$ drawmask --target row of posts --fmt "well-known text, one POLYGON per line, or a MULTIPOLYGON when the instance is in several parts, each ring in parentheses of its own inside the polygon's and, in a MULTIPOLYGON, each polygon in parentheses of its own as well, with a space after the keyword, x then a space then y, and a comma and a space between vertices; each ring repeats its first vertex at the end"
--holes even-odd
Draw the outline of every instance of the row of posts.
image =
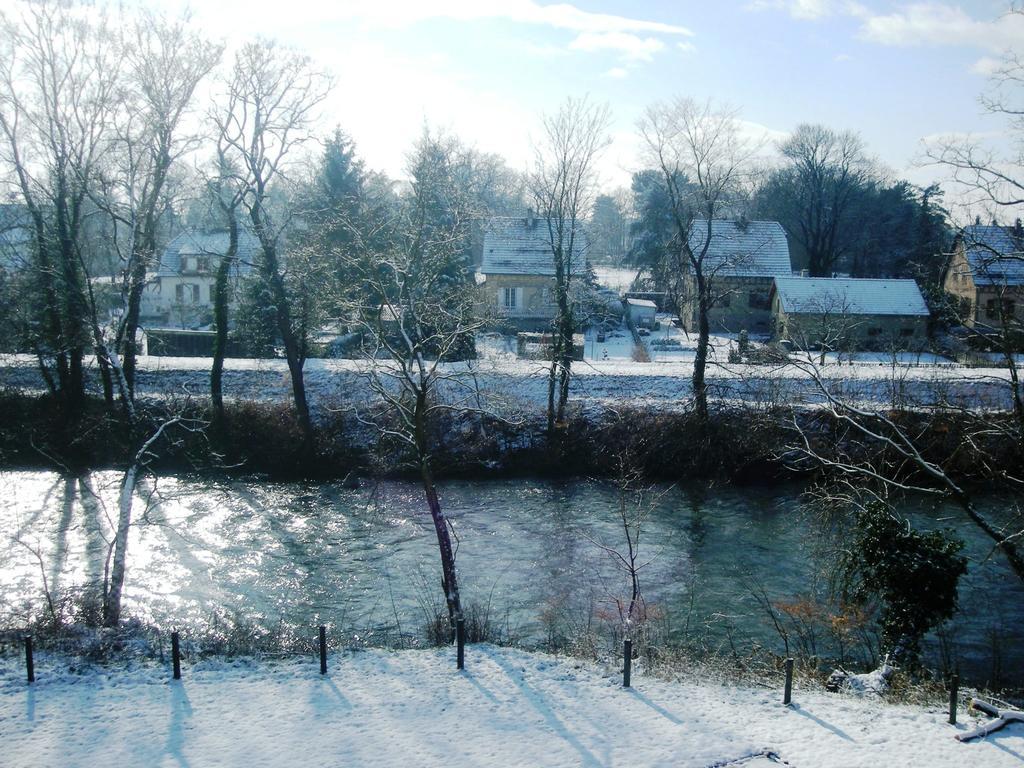
MULTIPOLYGON (((463 671, 465 663, 465 620, 460 618, 456 623, 457 669, 463 671)), ((959 678, 955 674, 951 677, 949 691, 949 723, 956 725, 959 690, 959 678)), ((627 688, 631 687, 632 639, 625 639, 623 643, 623 687, 627 688)), ((789 706, 792 702, 792 688, 794 665, 794 659, 788 657, 784 663, 785 680, 783 698, 783 704, 789 706)), ((180 639, 178 631, 173 631, 171 637, 173 679, 181 680, 180 649, 180 639)), ((35 682, 33 647, 31 636, 26 636, 24 640, 25 658, 28 684, 35 682)), ((319 625, 319 658, 321 675, 327 675, 327 648, 326 625, 319 625)))
MULTIPOLYGON (((172 672, 174 680, 181 680, 181 667, 180 634, 175 630, 171 635, 172 672)), ((457 663, 457 669, 463 670, 465 662, 465 620, 460 618, 456 623, 457 663)), ((31 636, 24 636, 24 643, 25 658, 28 683, 34 683, 36 679, 35 673, 33 644, 31 636)), ((320 667, 320 675, 326 675, 328 670, 327 661, 327 638, 325 625, 320 625, 318 642, 320 667)))

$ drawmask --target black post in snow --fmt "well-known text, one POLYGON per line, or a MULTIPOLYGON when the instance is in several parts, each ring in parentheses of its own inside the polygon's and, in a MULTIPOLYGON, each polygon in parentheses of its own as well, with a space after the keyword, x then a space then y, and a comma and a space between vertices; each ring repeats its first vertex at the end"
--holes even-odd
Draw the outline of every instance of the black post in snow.
POLYGON ((623 687, 628 688, 631 686, 631 669, 632 643, 631 639, 625 639, 623 646, 624 665, 623 670, 623 687))
POLYGON ((464 670, 465 640, 465 620, 462 618, 458 618, 456 624, 457 654, 457 670, 464 670))
POLYGON ((794 660, 791 658, 787 658, 784 663, 785 671, 785 683, 783 705, 790 705, 792 701, 792 684, 794 664, 794 660))
POLYGON ((327 655, 326 632, 326 625, 319 625, 319 645, 320 667, 320 675, 327 675, 327 655))
POLYGON ((172 651, 173 673, 173 679, 177 680, 181 680, 180 657, 180 650, 179 633, 175 631, 171 635, 172 651))
POLYGON ((27 682, 31 684, 35 682, 34 662, 33 653, 32 639, 30 635, 26 635, 24 639, 25 654, 27 673, 27 682))
POLYGON ((950 679, 949 702, 949 723, 953 725, 957 723, 958 694, 959 680, 958 675, 953 674, 950 679))

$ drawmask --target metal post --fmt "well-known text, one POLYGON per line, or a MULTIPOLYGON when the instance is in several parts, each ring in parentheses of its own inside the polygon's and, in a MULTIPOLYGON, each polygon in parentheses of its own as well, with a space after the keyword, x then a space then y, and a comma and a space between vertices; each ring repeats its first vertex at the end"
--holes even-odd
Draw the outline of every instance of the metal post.
POLYGON ((959 680, 958 675, 954 674, 950 680, 949 703, 949 723, 953 725, 957 724, 958 692, 959 680))
POLYGON ((631 685, 631 677, 632 643, 631 639, 625 639, 623 645, 623 655, 624 659, 623 676, 623 687, 629 688, 631 685))
POLYGON ((791 658, 786 659, 784 664, 785 670, 785 684, 783 705, 790 705, 792 701, 792 682, 793 676, 794 660, 791 658))
POLYGON ((24 639, 25 655, 27 671, 27 682, 31 683, 35 682, 34 662, 32 641, 31 636, 26 635, 24 639))
POLYGON ((320 666, 320 675, 327 675, 327 655, 326 632, 326 625, 319 625, 319 644, 320 666))
POLYGON ((465 620, 462 618, 458 618, 456 624, 457 648, 457 669, 461 670, 464 669, 465 633, 465 620))
POLYGON ((177 680, 181 680, 180 659, 180 653, 179 632, 172 632, 171 638, 172 646, 173 675, 173 679, 177 680))

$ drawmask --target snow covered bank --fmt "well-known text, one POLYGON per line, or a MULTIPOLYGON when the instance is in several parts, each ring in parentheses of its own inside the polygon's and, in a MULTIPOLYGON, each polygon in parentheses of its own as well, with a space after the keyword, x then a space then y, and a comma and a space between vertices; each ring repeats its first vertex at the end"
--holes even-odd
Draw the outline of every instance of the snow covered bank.
POLYGON ((231 664, 216 660, 185 668, 182 683, 169 683, 163 670, 149 669, 82 674, 54 671, 41 659, 38 683, 27 688, 11 658, 0 662, 0 761, 6 766, 297 766, 614 766, 766 766, 784 764, 800 768, 900 766, 1019 766, 1024 758, 1024 726, 1015 725, 976 743, 961 744, 952 737, 972 725, 949 726, 941 709, 890 705, 845 696, 795 691, 795 708, 782 707, 778 690, 667 683, 635 675, 633 690, 622 690, 617 677, 582 662, 484 645, 467 648, 467 672, 456 673, 452 651, 362 651, 332 656, 329 678, 320 678, 315 660, 231 664))

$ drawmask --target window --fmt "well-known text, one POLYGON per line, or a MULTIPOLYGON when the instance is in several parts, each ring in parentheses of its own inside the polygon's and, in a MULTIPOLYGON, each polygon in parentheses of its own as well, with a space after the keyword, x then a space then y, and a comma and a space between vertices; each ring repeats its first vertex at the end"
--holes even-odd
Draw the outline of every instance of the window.
POLYGON ((748 306, 753 309, 769 309, 769 304, 768 295, 760 291, 750 291, 748 298, 748 306))
POLYGON ((728 293, 726 293, 721 296, 715 300, 714 304, 718 307, 726 308, 730 306, 731 300, 731 295, 728 293))
MULTIPOLYGON (((998 299, 987 299, 985 309, 986 318, 991 319, 999 319, 1000 315, 998 299)), ((1012 299, 1002 299, 1002 314, 1009 318, 1015 316, 1015 301, 1012 299)))
POLYGON ((178 284, 176 287, 176 300, 179 304, 196 303, 200 302, 200 286, 196 284, 178 284))
POLYGON ((867 335, 872 337, 876 337, 882 335, 883 329, 879 327, 872 327, 867 330, 867 335))
POLYGON ((900 329, 900 335, 903 337, 911 337, 915 335, 915 329, 911 327, 904 327, 900 329))
POLYGON ((508 309, 516 309, 518 304, 517 299, 517 295, 518 289, 515 287, 507 287, 503 289, 503 306, 508 309))

